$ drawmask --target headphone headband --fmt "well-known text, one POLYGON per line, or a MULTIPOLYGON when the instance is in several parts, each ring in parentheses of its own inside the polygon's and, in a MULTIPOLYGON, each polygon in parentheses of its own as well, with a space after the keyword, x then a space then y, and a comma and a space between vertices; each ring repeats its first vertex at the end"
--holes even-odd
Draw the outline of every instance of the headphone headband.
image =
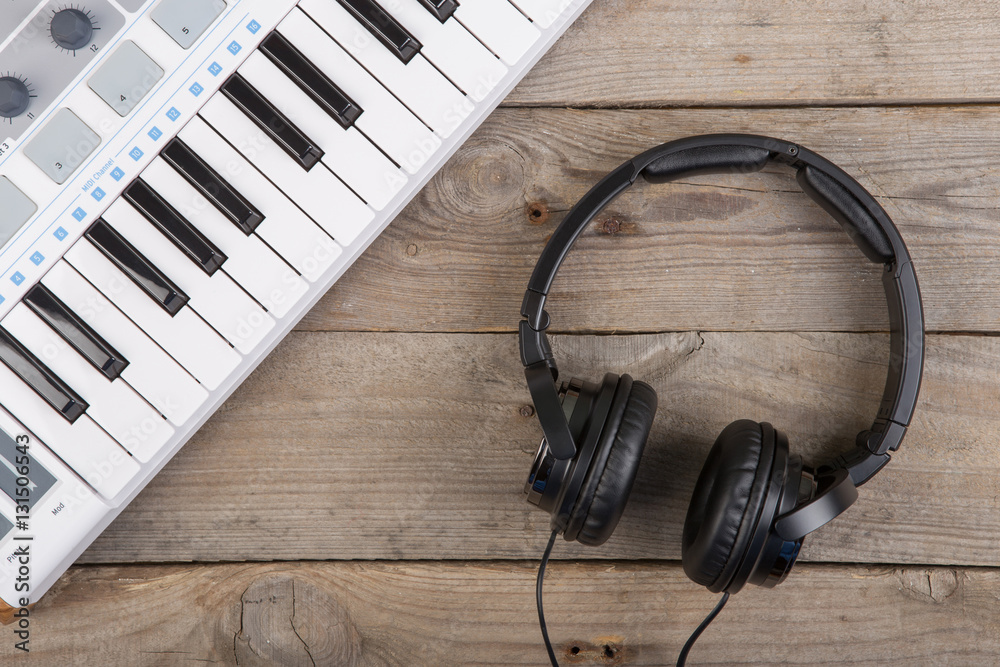
POLYGON ((522 305, 519 331, 520 351, 530 392, 552 455, 558 460, 573 458, 576 449, 554 385, 558 370, 545 334, 551 320, 543 307, 551 285, 570 248, 592 219, 612 200, 642 176, 649 182, 659 183, 699 174, 758 172, 770 161, 788 164, 797 170, 797 181, 804 192, 835 218, 869 260, 886 266, 882 276, 888 306, 890 326, 890 359, 885 391, 872 427, 858 434, 854 450, 830 463, 829 468, 846 470, 856 486, 864 483, 885 465, 902 440, 916 404, 923 362, 924 331, 919 289, 908 251, 900 234, 879 203, 847 173, 818 154, 791 143, 763 136, 740 134, 701 135, 666 143, 636 156, 607 175, 574 206, 549 240, 534 269, 522 305))

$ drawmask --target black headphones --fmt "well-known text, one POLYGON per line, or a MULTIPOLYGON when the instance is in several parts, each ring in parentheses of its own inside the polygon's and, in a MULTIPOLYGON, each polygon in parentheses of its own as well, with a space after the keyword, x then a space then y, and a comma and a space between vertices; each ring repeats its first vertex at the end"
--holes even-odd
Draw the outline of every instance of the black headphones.
POLYGON ((551 322, 544 302, 559 268, 572 245, 594 216, 641 175, 650 183, 661 183, 697 174, 759 171, 772 160, 795 168, 800 188, 838 221, 869 260, 885 265, 882 277, 888 305, 891 334, 889 368, 884 394, 872 426, 858 434, 855 449, 815 469, 804 465, 800 457, 790 455, 787 437, 769 424, 740 419, 725 428, 712 447, 693 492, 683 531, 682 558, 686 575, 713 592, 735 593, 748 583, 772 588, 788 575, 805 537, 846 510, 858 497, 857 488, 884 467, 903 439, 916 403, 923 365, 924 331, 919 289, 908 251, 896 227, 876 200, 847 173, 817 154, 792 143, 756 135, 722 134, 692 137, 663 144, 624 163, 595 185, 571 210, 550 239, 536 264, 523 300, 519 333, 520 353, 528 386, 544 435, 525 487, 529 502, 552 514, 551 529, 583 544, 600 545, 610 537, 625 508, 657 407, 657 395, 648 384, 608 372, 599 384, 574 378, 557 386, 558 372, 545 332, 551 322))

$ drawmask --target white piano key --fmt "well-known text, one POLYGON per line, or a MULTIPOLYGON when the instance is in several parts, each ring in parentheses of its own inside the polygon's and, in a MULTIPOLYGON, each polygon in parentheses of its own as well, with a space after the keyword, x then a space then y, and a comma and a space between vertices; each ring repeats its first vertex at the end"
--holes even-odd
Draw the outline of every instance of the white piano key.
POLYGON ((221 250, 228 257, 221 269, 268 310, 272 316, 283 317, 308 289, 307 283, 255 235, 247 236, 226 218, 175 170, 158 156, 142 174, 143 180, 221 250))
POLYGON ((474 109, 474 103, 466 97, 419 53, 405 64, 367 31, 340 3, 327 0, 302 0, 298 6, 308 14, 347 51, 353 56, 378 80, 439 135, 448 138, 474 109))
POLYGON ((379 147, 410 174, 415 174, 442 145, 441 139, 418 119, 300 10, 294 9, 278 27, 278 31, 300 50, 315 66, 326 73, 350 97, 364 110, 354 124, 379 147))
POLYGON ((541 36, 540 31, 534 26, 513 6, 506 0, 476 0, 472 2, 461 2, 453 16, 457 19, 508 65, 514 65, 541 36))
POLYGON ((71 424, 54 410, 7 367, 0 363, 0 402, 7 411, 45 443, 63 462, 77 473, 105 499, 114 498, 140 470, 140 465, 104 431, 85 414, 71 424))
POLYGON ((548 28, 563 14, 574 4, 574 0, 512 0, 532 21, 542 28, 548 28))
POLYGON ((88 241, 84 239, 75 244, 64 256, 69 263, 209 390, 217 389, 241 361, 241 356, 186 305, 172 317, 143 292, 88 241))
POLYGON ((374 211, 368 207, 324 166, 317 165, 307 173, 230 101, 222 95, 217 95, 201 109, 200 116, 224 137, 341 244, 349 245, 374 218, 374 211))
POLYGON ((74 269, 67 262, 58 262, 43 278, 41 282, 116 349, 130 362, 121 375, 132 387, 175 425, 180 425, 189 419, 208 397, 208 392, 189 374, 74 269))
POLYGON ((95 369, 63 339, 23 303, 18 303, 3 319, 2 326, 16 338, 89 404, 86 414, 105 430, 140 462, 148 462, 173 435, 174 429, 121 378, 110 381, 95 369))
POLYGON ((240 67, 239 72, 306 134, 324 150, 323 162, 375 210, 382 210, 408 180, 407 176, 354 127, 345 129, 317 105, 290 79, 260 52, 256 52, 240 67))
POLYGON ((181 288, 190 298, 188 305, 242 353, 249 354, 275 325, 275 321, 222 271, 216 271, 211 277, 206 274, 126 201, 118 200, 101 217, 124 237, 148 259, 181 288))
POLYGON ((507 74, 507 67, 453 17, 441 23, 416 0, 382 0, 381 5, 396 18, 422 43, 421 53, 476 102, 483 101, 507 74))
POLYGON ((179 134, 181 139, 232 186, 240 191, 266 217, 254 232, 308 280, 314 282, 342 255, 342 248, 324 231, 313 222, 239 153, 200 118, 194 117, 179 134))

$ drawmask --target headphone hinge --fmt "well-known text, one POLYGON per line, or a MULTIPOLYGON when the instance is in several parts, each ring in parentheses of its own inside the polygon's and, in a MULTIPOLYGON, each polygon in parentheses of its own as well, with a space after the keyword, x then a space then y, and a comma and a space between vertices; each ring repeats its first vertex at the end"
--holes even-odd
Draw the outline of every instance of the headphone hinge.
POLYGON ((519 325, 519 349, 522 363, 526 368, 542 362, 549 368, 554 380, 558 378, 558 372, 552 351, 545 332, 533 329, 527 320, 522 320, 519 325))
POLYGON ((536 331, 542 331, 548 328, 550 321, 549 315, 544 309, 546 295, 528 288, 523 298, 521 310, 521 315, 527 319, 532 329, 536 331))
POLYGON ((828 473, 838 469, 846 469, 855 485, 859 487, 871 478, 889 462, 890 456, 887 452, 877 456, 866 448, 862 447, 837 457, 830 465, 820 467, 816 474, 828 473))
POLYGON ((877 419, 871 429, 858 433, 857 442, 858 446, 877 456, 881 456, 898 449, 906 430, 906 426, 887 419, 877 419))

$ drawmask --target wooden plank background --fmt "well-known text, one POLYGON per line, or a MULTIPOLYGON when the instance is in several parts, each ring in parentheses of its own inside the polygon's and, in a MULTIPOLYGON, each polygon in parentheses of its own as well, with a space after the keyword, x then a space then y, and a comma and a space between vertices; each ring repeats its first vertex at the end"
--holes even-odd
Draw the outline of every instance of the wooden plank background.
MULTIPOLYGON (((666 140, 703 132, 756 132, 801 142, 842 166, 878 197, 906 238, 922 287, 929 337, 921 402, 905 445, 846 515, 807 539, 801 563, 782 586, 741 591, 696 647, 691 663, 995 664, 1000 660, 1000 272, 998 133, 1000 6, 964 0, 799 3, 786 0, 598 0, 327 296, 40 602, 34 616, 30 664, 451 665, 545 663, 534 614, 534 572, 547 536, 545 515, 525 503, 520 491, 540 435, 517 362, 515 333, 522 290, 541 247, 570 206, 602 175, 641 150, 666 140)), ((884 381, 887 319, 877 271, 780 167, 763 173, 633 188, 599 217, 566 263, 550 302, 556 351, 565 374, 595 379, 609 369, 653 383, 661 404, 629 508, 613 539, 598 550, 558 543, 547 584, 548 621, 562 661, 568 665, 672 664, 683 641, 716 600, 683 577, 678 541, 690 492, 706 451, 724 424, 741 417, 770 421, 789 435, 793 451, 814 462, 841 450, 870 420, 884 381)))

